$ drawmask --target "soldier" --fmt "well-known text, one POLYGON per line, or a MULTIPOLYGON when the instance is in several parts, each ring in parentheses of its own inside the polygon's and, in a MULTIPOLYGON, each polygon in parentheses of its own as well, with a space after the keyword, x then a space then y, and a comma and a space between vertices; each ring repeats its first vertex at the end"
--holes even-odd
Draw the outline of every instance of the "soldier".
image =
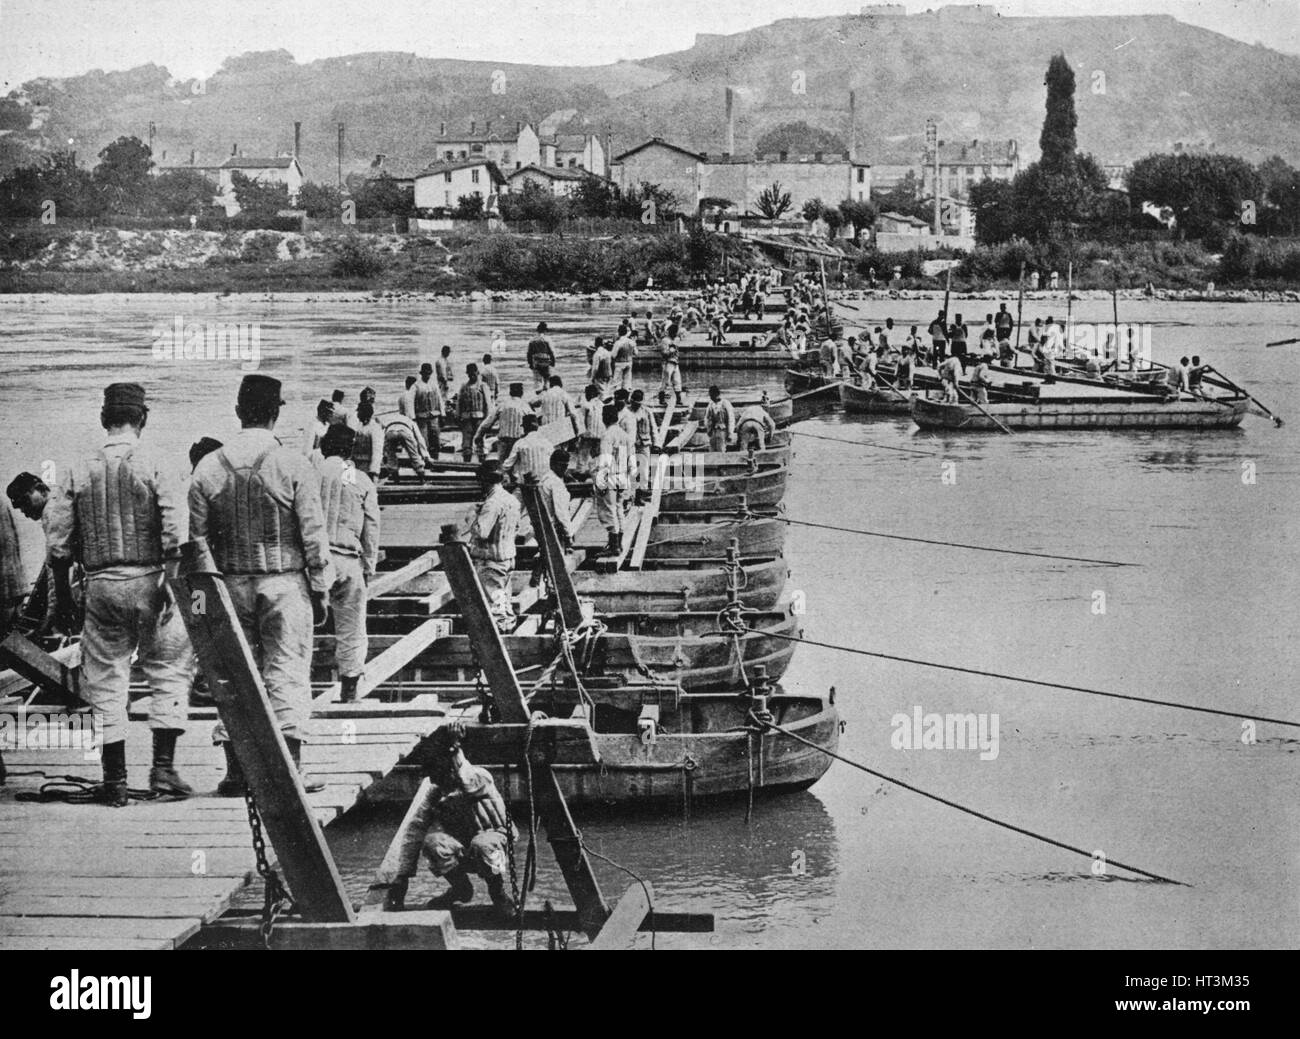
MULTIPOLYGON (((37 625, 35 634, 44 635, 58 628, 71 633, 77 629, 71 617, 58 617, 53 576, 48 564, 42 566, 40 573, 19 619, 37 625)), ((48 545, 51 514, 46 507, 50 497, 50 489, 44 481, 31 472, 21 472, 9 484, 6 491, 11 506, 29 519, 42 525, 43 537, 48 545)), ((11 571, 19 578, 23 577, 21 564, 11 571)), ((10 568, 5 566, 6 575, 10 574, 10 568)))
MULTIPOLYGON (((119 807, 129 802, 125 752, 132 653, 136 654, 151 691, 149 714, 154 746, 149 788, 160 795, 187 798, 193 791, 174 770, 174 752, 183 724, 195 667, 193 650, 165 580, 164 559, 177 555, 184 532, 184 508, 177 483, 139 442, 148 414, 144 389, 135 383, 114 383, 105 389, 100 423, 109 435, 100 450, 67 468, 49 505, 48 550, 61 610, 70 602, 69 568, 77 560, 85 572, 85 615, 81 644, 82 695, 96 713, 101 732, 103 783, 91 791, 88 800, 119 807)), ((300 454, 286 450, 299 464, 307 465, 300 454)))
POLYGON ((367 601, 366 588, 373 576, 378 562, 380 513, 376 488, 367 474, 357 469, 351 459, 356 433, 345 427, 333 427, 322 442, 322 460, 319 465, 321 498, 334 573, 329 595, 334 614, 335 656, 344 702, 354 702, 367 657, 368 643, 366 627, 367 601))
POLYGON ((709 451, 714 452, 725 451, 733 435, 735 420, 735 413, 732 404, 722 397, 720 389, 717 385, 712 385, 708 390, 710 401, 705 413, 705 430, 709 439, 709 451))
MULTIPOLYGON (((272 433, 283 405, 280 381, 265 375, 249 374, 241 382, 235 410, 243 428, 229 444, 204 458, 195 469, 189 490, 190 538, 207 538, 249 644, 257 655, 263 680, 283 736, 307 791, 323 790, 324 784, 301 772, 301 745, 306 736, 311 702, 310 675, 313 627, 324 623, 334 574, 321 502, 319 474, 303 456, 282 446, 272 433)), ((221 724, 214 730, 214 742, 224 746, 228 773, 218 786, 220 796, 242 796, 245 786, 242 772, 221 724)))
POLYGON ((570 453, 562 448, 556 448, 551 454, 549 461, 550 469, 539 482, 540 497, 550 509, 560 546, 566 550, 572 549, 575 532, 572 519, 572 500, 565 482, 570 460, 570 453))
POLYGON ((512 487, 523 484, 531 478, 540 480, 548 471, 549 459, 555 446, 539 429, 539 417, 533 413, 523 417, 524 436, 515 444, 502 466, 502 471, 512 487))
POLYGON ((421 786, 420 803, 409 824, 400 832, 400 857, 387 894, 389 908, 402 907, 410 878, 416 874, 422 853, 433 873, 449 883, 449 888, 430 904, 445 908, 471 901, 475 895, 471 875, 483 877, 495 908, 508 919, 513 917, 516 905, 505 887, 509 842, 514 836, 513 824, 504 801, 487 769, 469 763, 460 748, 465 731, 463 723, 455 722, 436 731, 429 739, 428 781, 421 786))
POLYGON ((509 395, 506 400, 496 405, 479 426, 474 438, 477 445, 482 445, 485 437, 494 425, 497 427, 496 449, 498 460, 504 462, 514 445, 524 434, 523 419, 531 413, 529 407, 523 400, 524 386, 522 382, 512 382, 509 386, 509 395))
POLYGON ((352 459, 358 471, 365 473, 372 481, 377 481, 383 465, 383 452, 385 440, 385 431, 383 426, 374 416, 373 403, 364 400, 357 406, 355 433, 352 449, 352 459))
MULTIPOLYGON (((605 431, 599 447, 599 456, 593 482, 593 489, 598 519, 607 530, 608 540, 604 553, 617 556, 623 552, 623 499, 634 478, 633 439, 619 423, 619 411, 614 405, 605 405, 602 415, 605 431)), ((598 551, 592 555, 602 554, 598 551)))
POLYGON ((440 420, 445 411, 445 404, 436 381, 431 381, 433 376, 433 366, 427 362, 421 365, 420 380, 414 384, 412 402, 413 414, 416 424, 433 459, 438 459, 441 450, 440 435, 440 420))
POLYGON ((643 505, 648 500, 650 492, 650 460, 654 437, 654 425, 650 413, 644 406, 644 393, 640 388, 632 391, 627 410, 633 415, 635 423, 635 431, 633 435, 636 469, 636 504, 643 505))
MULTIPOLYGON (((479 379, 477 364, 471 363, 466 366, 466 381, 461 385, 456 398, 456 411, 462 437, 461 454, 465 462, 472 462, 476 450, 475 437, 489 410, 488 391, 479 379)), ((479 448, 480 460, 482 452, 479 448)))
POLYGON ((487 460, 479 466, 477 472, 482 498, 469 517, 470 554, 477 574, 488 600, 491 612, 499 630, 507 632, 513 629, 514 614, 510 596, 510 580, 516 556, 516 540, 521 512, 519 501, 503 489, 501 463, 495 460, 487 460))

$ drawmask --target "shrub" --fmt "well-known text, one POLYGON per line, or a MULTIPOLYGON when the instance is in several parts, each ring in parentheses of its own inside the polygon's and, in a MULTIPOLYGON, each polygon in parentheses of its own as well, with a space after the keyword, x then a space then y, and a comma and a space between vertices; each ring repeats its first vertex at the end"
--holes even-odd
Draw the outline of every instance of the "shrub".
POLYGON ((341 242, 331 269, 333 275, 339 277, 372 277, 382 272, 386 267, 386 262, 374 249, 358 238, 348 237, 341 242))
POLYGON ((246 263, 271 263, 276 261, 278 257, 279 236, 270 232, 261 232, 251 236, 244 242, 240 256, 241 260, 246 263))

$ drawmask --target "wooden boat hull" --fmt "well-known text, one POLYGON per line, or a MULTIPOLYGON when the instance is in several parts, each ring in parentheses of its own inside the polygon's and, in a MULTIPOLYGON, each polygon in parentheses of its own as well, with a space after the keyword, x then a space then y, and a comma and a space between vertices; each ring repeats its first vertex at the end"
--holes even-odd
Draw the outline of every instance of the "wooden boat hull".
MULTIPOLYGON (((789 425, 793 417, 793 403, 789 396, 768 399, 766 403, 759 397, 744 397, 728 395, 726 397, 738 413, 745 408, 752 405, 763 405, 778 427, 789 425)), ((696 402, 689 414, 689 418, 703 424, 708 404, 708 400, 696 402)))
MULTIPOLYGON (((714 561, 703 561, 702 565, 676 566, 601 574, 579 570, 574 573, 574 583, 580 598, 592 600, 597 613, 708 611, 720 609, 729 601, 728 573, 714 561)), ((783 592, 789 572, 786 560, 777 557, 769 559, 742 560, 742 600, 749 609, 767 610, 773 608, 783 592)))
MULTIPOLYGON (((1022 430, 1063 429, 1216 429, 1236 427, 1243 420, 1249 403, 1244 399, 1218 403, 1204 401, 1150 402, 1110 402, 1102 400, 1084 403, 986 404, 984 409, 1009 428, 1022 430)), ((918 398, 913 404, 912 417, 921 428, 962 432, 997 431, 994 422, 972 405, 942 403, 918 398)))
POLYGON ((842 382, 839 387, 839 397, 845 412, 849 414, 870 415, 907 415, 911 413, 911 396, 902 397, 890 390, 871 389, 842 382))
MULTIPOLYGON (((745 702, 737 697, 689 705, 713 731, 681 733, 658 732, 652 741, 645 741, 636 733, 596 733, 596 745, 602 761, 596 765, 557 764, 552 766, 568 804, 575 809, 622 809, 656 805, 673 807, 703 799, 747 796, 752 781, 756 797, 806 789, 824 776, 838 747, 840 722, 837 707, 821 698, 789 695, 779 692, 768 700, 777 724, 814 744, 813 748, 773 732, 754 737, 743 731, 745 702)), ((419 764, 410 759, 366 791, 367 802, 409 804, 424 773, 419 764)), ((488 766, 501 792, 513 806, 528 802, 527 778, 518 767, 488 766)), ((468 713, 471 720, 478 711, 473 707, 468 713)))
POLYGON ((646 559, 723 558, 732 539, 738 540, 741 556, 778 556, 782 554, 786 530, 783 522, 773 518, 758 518, 718 523, 666 522, 670 515, 663 513, 651 533, 646 552, 646 559))
POLYGON ((711 511, 710 501, 725 495, 744 495, 749 506, 766 508, 778 505, 784 496, 789 470, 787 466, 759 470, 754 473, 739 473, 727 476, 711 476, 706 473, 691 476, 689 486, 683 489, 666 491, 662 494, 661 512, 711 511))
MULTIPOLYGON (((792 441, 792 435, 788 429, 779 429, 767 440, 768 446, 767 450, 790 446, 792 441)), ((709 445, 708 434, 702 431, 697 431, 687 441, 683 450, 688 451, 707 450, 709 445)), ((740 451, 738 447, 728 447, 725 453, 729 455, 743 456, 745 452, 740 451)))

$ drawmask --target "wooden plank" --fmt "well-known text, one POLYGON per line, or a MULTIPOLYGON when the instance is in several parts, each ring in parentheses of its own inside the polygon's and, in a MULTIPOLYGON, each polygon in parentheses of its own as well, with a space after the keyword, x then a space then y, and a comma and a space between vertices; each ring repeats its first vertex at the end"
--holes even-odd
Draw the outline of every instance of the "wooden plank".
MULTIPOLYGON (((444 910, 411 910, 401 912, 365 914, 354 923, 305 923, 294 921, 283 921, 276 924, 271 939, 271 947, 276 950, 327 949, 341 950, 380 949, 457 949, 456 933, 451 914, 444 910)), ((203 929, 204 942, 227 942, 237 946, 260 942, 257 919, 224 922, 203 929)))
POLYGON ((19 874, 13 877, 6 877, 0 890, 0 899, 18 895, 101 898, 106 897, 174 898, 191 897, 198 900, 229 895, 233 888, 228 879, 200 876, 155 878, 133 877, 60 877, 55 884, 36 874, 19 874))
MULTIPOLYGON (((25 675, 14 670, 9 669, 0 671, 0 697, 5 696, 28 689, 32 684, 32 680, 25 675)), ((80 643, 75 643, 61 647, 46 655, 75 674, 80 664, 80 643)))
POLYGON ((18 951, 83 950, 87 951, 114 950, 132 951, 137 950, 157 951, 174 949, 177 943, 171 939, 95 938, 68 936, 6 936, 0 933, 0 951, 18 951))
POLYGON ((91 939, 166 940, 180 944, 199 931, 202 921, 198 918, 162 918, 38 917, 0 916, 0 948, 5 937, 78 937, 91 939))
POLYGON ((12 670, 30 683, 59 691, 68 703, 80 702, 79 685, 79 672, 45 651, 23 635, 15 631, 6 636, 0 643, 0 662, 7 664, 12 670))
MULTIPOLYGON (((531 742, 534 756, 553 764, 598 764, 600 757, 594 733, 584 720, 548 719, 533 722, 531 742)), ((528 725, 499 723, 490 725, 471 725, 466 727, 465 745, 469 758, 476 764, 517 764, 523 760, 524 747, 528 737, 528 725)))
POLYGON ((625 513, 623 522, 624 534, 622 551, 616 556, 601 556, 592 564, 595 571, 603 573, 612 573, 621 568, 631 551, 635 540, 639 533, 639 527, 642 515, 642 507, 634 506, 625 513))
MULTIPOLYGON (((357 700, 363 699, 382 683, 387 681, 439 638, 450 634, 450 620, 444 617, 433 617, 402 637, 399 641, 366 662, 364 673, 357 686, 357 700)), ((342 691, 341 683, 334 683, 318 699, 328 704, 337 701, 342 691)))
MULTIPOLYGON (((641 933, 653 931, 664 933, 712 933, 716 927, 713 913, 664 912, 656 910, 652 921, 647 916, 638 927, 641 933)), ((457 929, 461 931, 513 930, 513 924, 503 924, 500 914, 490 905, 457 906, 452 912, 457 929)), ((549 916, 540 908, 526 908, 524 914, 524 926, 526 930, 544 930, 552 924, 562 930, 577 930, 581 926, 577 912, 573 909, 556 907, 549 916)))
POLYGON ((688 419, 670 432, 672 443, 663 445, 670 450, 677 449, 683 449, 699 430, 700 424, 699 420, 688 419))
POLYGON ((648 506, 641 516, 628 568, 634 570, 640 570, 643 566, 652 528, 659 512, 670 459, 670 455, 660 454, 658 458, 652 485, 652 494, 648 506))
POLYGON ((437 551, 428 551, 397 570, 384 572, 376 575, 367 588, 367 599, 372 599, 397 591, 414 579, 426 573, 437 565, 437 551))
POLYGON ((591 941, 589 950, 631 949, 635 937, 651 908, 653 900, 652 888, 648 882, 632 884, 615 905, 601 930, 591 941))
POLYGON ((229 908, 230 898, 201 898, 86 897, 76 896, 62 897, 53 894, 45 896, 26 895, 0 897, 0 915, 81 917, 88 916, 106 917, 198 918, 205 922, 215 920, 229 908))
POLYGON ((217 571, 206 542, 201 539, 183 544, 178 572, 169 578, 177 602, 194 605, 180 611, 251 791, 297 907, 305 920, 351 922, 356 918, 350 900, 289 753, 224 581, 217 571))

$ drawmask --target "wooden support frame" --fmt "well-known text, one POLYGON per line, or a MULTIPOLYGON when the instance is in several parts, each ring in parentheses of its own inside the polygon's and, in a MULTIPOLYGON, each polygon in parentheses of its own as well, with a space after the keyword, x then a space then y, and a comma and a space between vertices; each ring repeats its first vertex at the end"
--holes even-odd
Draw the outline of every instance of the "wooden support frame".
POLYGON ((319 923, 353 923, 356 918, 340 876, 288 750, 226 586, 204 538, 183 544, 179 564, 168 580, 210 690, 275 851, 298 910, 305 921, 319 923))
POLYGON ((665 453, 659 453, 652 479, 652 487, 651 498, 647 507, 642 512, 628 564, 629 569, 638 570, 642 568, 649 545, 650 534, 660 509, 671 456, 665 453))
MULTIPOLYGON (((440 551, 443 565, 471 637, 474 641, 503 722, 526 726, 530 723, 531 714, 505 648, 505 644, 492 619, 486 597, 474 571, 467 547, 458 537, 456 526, 449 525, 442 528, 440 551)), ((533 791, 543 825, 576 906, 582 930, 593 940, 601 931, 611 913, 586 854, 554 771, 545 760, 533 760, 532 765, 533 791)))
MULTIPOLYGON (((61 694, 69 705, 77 704, 81 701, 80 693, 79 672, 75 667, 80 658, 79 652, 73 653, 67 651, 69 647, 59 651, 66 659, 50 655, 19 632, 15 631, 8 634, 0 643, 0 662, 8 665, 24 684, 28 683, 55 690, 61 694)), ((6 680, 5 691, 10 687, 6 680)))
POLYGON ((546 569, 551 588, 556 599, 557 607, 563 626, 569 630, 576 629, 582 622, 581 610, 577 595, 549 508, 541 499, 538 486, 534 483, 526 483, 520 489, 546 569))

